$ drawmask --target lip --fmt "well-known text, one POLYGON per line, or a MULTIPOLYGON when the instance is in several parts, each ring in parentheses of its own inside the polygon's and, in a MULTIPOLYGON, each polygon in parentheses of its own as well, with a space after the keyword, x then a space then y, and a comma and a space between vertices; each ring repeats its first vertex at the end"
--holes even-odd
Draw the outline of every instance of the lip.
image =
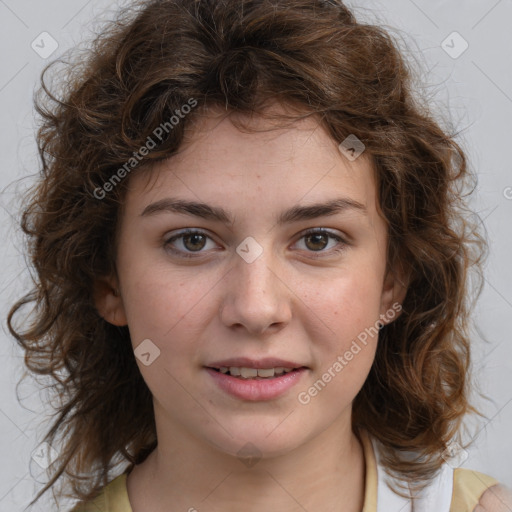
POLYGON ((257 360, 245 357, 238 357, 224 360, 218 361, 204 365, 208 368, 235 367, 257 368, 264 369, 280 367, 289 368, 301 368, 306 366, 297 362, 288 361, 277 358, 263 358, 257 360))
MULTIPOLYGON (((210 367, 205 367, 206 372, 210 375, 217 386, 225 392, 239 399, 250 401, 263 401, 275 399, 283 395, 299 382, 308 370, 305 366, 279 376, 267 379, 243 379, 219 372, 210 367)), ((255 368, 263 368, 266 366, 246 366, 246 363, 240 366, 255 368)), ((278 366, 284 366, 284 361, 281 361, 278 366)), ((240 362, 240 360, 227 360, 227 362, 234 361, 240 362)), ((237 366, 237 364, 231 364, 228 366, 237 366)), ((258 364, 263 363, 260 360, 258 364)))

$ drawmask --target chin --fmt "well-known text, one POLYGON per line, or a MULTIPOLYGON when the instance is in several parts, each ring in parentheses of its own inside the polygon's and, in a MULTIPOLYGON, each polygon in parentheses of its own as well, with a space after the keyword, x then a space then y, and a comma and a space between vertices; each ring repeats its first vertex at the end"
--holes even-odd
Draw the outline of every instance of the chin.
POLYGON ((228 432, 241 432, 242 434, 231 437, 222 429, 223 438, 206 436, 207 441, 217 449, 225 454, 241 459, 254 457, 260 459, 268 459, 284 455, 292 451, 307 441, 307 437, 303 427, 297 430, 284 427, 284 425, 274 420, 270 429, 268 421, 264 421, 258 426, 255 420, 250 420, 242 426, 238 421, 236 427, 232 424, 223 424, 228 432))

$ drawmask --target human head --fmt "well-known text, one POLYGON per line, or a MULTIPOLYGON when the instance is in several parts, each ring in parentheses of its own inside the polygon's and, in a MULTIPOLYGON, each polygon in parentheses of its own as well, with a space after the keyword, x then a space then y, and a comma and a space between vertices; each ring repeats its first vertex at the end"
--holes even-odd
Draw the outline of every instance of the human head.
POLYGON ((479 240, 461 220, 459 198, 454 188, 467 174, 464 155, 451 136, 444 132, 413 96, 409 70, 391 37, 381 28, 358 23, 346 7, 335 1, 288 0, 276 2, 226 0, 219 2, 179 0, 142 2, 134 15, 130 10, 97 39, 90 57, 71 68, 67 88, 61 101, 49 94, 50 102, 39 109, 44 122, 38 136, 44 173, 24 216, 24 229, 31 238, 31 257, 40 282, 32 295, 24 300, 39 305, 36 321, 27 332, 14 333, 26 349, 32 369, 57 375, 62 366, 71 374, 63 389, 70 409, 60 424, 67 422, 75 432, 63 453, 70 456, 69 471, 81 471, 99 464, 108 465, 119 450, 130 461, 140 461, 156 445, 151 397, 135 362, 127 328, 112 325, 99 316, 94 299, 94 284, 99 276, 112 276, 116 270, 116 230, 132 173, 151 173, 151 164, 178 152, 187 128, 213 107, 251 116, 261 115, 276 100, 294 110, 290 119, 314 115, 334 141, 340 143, 352 134, 363 142, 374 167, 380 209, 388 224, 387 262, 389 269, 401 268, 409 286, 400 318, 381 329, 374 366, 353 405, 354 424, 367 429, 387 446, 416 449, 429 458, 430 464, 407 463, 389 453, 389 468, 407 470, 411 479, 427 475, 439 466, 440 453, 468 409, 465 376, 468 364, 466 271, 479 258, 470 252, 470 242, 479 240), (54 358, 48 358, 37 342, 43 337, 54 350, 54 358), (112 407, 124 412, 118 423, 111 422, 112 407), (144 155, 141 148, 148 147, 149 139, 157 144, 144 155))

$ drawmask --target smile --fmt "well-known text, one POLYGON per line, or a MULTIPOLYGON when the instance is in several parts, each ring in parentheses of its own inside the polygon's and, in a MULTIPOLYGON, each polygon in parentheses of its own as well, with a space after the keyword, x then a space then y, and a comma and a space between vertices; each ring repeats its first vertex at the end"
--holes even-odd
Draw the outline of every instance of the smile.
POLYGON ((274 367, 276 368, 259 368, 237 367, 231 366, 233 367, 221 367, 218 369, 214 368, 212 369, 217 370, 221 373, 229 375, 246 379, 259 378, 272 378, 275 376, 284 375, 282 374, 292 372, 295 368, 274 367))

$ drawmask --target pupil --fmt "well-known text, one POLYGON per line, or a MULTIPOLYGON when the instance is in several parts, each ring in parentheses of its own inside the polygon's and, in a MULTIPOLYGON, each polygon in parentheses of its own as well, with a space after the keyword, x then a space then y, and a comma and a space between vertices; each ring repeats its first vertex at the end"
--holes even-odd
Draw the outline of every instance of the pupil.
MULTIPOLYGON (((313 242, 314 244, 317 243, 319 238, 322 239, 323 237, 324 242, 326 241, 326 235, 324 234, 312 234, 307 237, 307 239, 311 240, 312 239, 316 239, 316 242, 313 242)), ((325 243, 323 243, 324 244, 321 243, 319 244, 323 246, 322 247, 318 247, 318 249, 322 249, 325 247, 325 243)))
MULTIPOLYGON (((183 239, 186 241, 193 239, 196 241, 200 238, 203 238, 203 243, 199 246, 201 247, 189 247, 187 243, 185 243, 186 247, 192 250, 197 249, 202 249, 200 248, 204 247, 204 236, 199 234, 189 234, 183 239)), ((194 245, 194 242, 191 244, 194 245)))

